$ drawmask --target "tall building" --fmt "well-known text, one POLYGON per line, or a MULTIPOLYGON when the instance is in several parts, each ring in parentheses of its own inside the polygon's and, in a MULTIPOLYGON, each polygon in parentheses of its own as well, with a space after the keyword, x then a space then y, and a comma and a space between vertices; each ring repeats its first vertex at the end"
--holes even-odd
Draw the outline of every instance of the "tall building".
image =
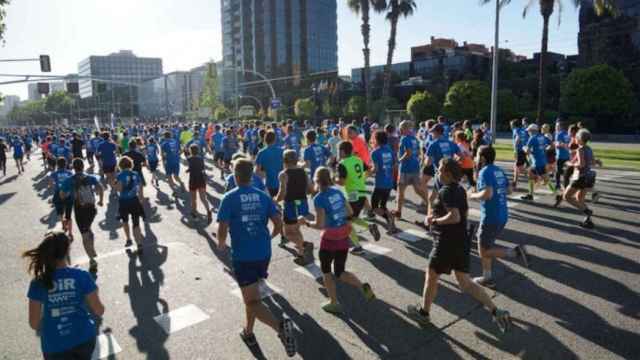
POLYGON ((306 74, 337 70, 337 0, 222 0, 223 58, 223 73, 225 95, 234 90, 236 78, 240 82, 256 78, 250 74, 234 73, 234 68, 247 69, 261 73, 270 78, 292 76, 302 76, 306 74))
POLYGON ((20 101, 20 97, 13 95, 5 95, 0 106, 0 117, 3 117, 7 115, 14 107, 19 105, 20 101))
MULTIPOLYGON (((117 53, 113 53, 106 56, 90 56, 79 63, 78 68, 78 72, 79 76, 90 76, 113 81, 120 81, 124 83, 132 83, 137 84, 147 80, 162 76, 163 72, 162 67, 162 59, 158 58, 147 58, 135 56, 132 51, 126 50, 122 50, 117 53)), ((125 84, 101 83, 98 81, 86 79, 79 80, 79 91, 82 98, 90 97, 100 92, 110 90, 116 87, 128 86, 125 84)))

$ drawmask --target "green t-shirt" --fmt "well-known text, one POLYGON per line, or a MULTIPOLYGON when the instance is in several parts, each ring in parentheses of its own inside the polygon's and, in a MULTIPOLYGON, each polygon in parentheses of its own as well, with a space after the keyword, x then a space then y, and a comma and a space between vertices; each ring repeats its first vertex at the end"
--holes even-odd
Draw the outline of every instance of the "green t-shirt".
POLYGON ((365 173, 366 169, 364 164, 360 158, 352 154, 351 156, 340 161, 339 166, 340 175, 344 180, 345 191, 348 201, 352 202, 356 201, 361 197, 366 195, 366 175, 365 173))

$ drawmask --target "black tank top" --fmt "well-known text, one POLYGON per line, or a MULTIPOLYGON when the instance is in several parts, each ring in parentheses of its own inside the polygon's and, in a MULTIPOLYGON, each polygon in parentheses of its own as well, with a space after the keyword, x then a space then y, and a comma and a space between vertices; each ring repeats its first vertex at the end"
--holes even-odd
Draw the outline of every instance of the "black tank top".
POLYGON ((293 169, 286 169, 285 173, 287 176, 286 192, 285 197, 285 201, 290 201, 301 200, 306 199, 307 187, 307 176, 303 168, 295 168, 293 169))

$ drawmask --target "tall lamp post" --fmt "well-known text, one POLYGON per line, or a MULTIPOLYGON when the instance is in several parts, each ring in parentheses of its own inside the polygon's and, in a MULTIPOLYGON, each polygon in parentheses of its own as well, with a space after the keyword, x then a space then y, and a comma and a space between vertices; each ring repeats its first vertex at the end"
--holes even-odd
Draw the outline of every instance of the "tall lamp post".
POLYGON ((495 31, 494 46, 493 57, 492 80, 491 107, 491 111, 490 128, 493 133, 492 139, 492 143, 495 143, 495 139, 497 134, 497 119, 498 91, 498 80, 499 58, 499 22, 500 4, 500 0, 496 0, 495 21, 495 31))

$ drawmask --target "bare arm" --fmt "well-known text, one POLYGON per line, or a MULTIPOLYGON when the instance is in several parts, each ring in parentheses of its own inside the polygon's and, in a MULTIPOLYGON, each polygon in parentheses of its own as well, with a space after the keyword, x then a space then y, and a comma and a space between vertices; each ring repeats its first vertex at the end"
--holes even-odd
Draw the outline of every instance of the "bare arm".
POLYGON ((28 309, 29 323, 30 327, 34 330, 39 331, 40 327, 42 315, 42 303, 31 299, 29 299, 28 309))
POLYGON ((275 199, 276 203, 277 203, 284 200, 286 192, 287 175, 284 171, 279 174, 279 189, 278 194, 277 194, 275 199))
POLYGON ((86 299, 87 303, 93 314, 100 317, 104 314, 105 309, 104 306, 101 301, 98 294, 98 289, 96 289, 96 290, 86 295, 86 299))
POLYGON ((441 217, 437 218, 432 218, 432 223, 436 221, 438 225, 444 225, 455 224, 459 223, 461 218, 459 209, 457 208, 447 208, 447 214, 441 217))
POLYGON ((482 201, 490 200, 493 196, 493 187, 489 186, 488 186, 483 189, 483 190, 477 192, 473 192, 469 195, 470 199, 479 200, 484 200, 482 201))
POLYGON ((229 224, 226 222, 219 222, 218 225, 217 234, 216 236, 218 240, 218 248, 221 249, 225 249, 226 247, 226 241, 228 232, 229 224))
POLYGON ((324 209, 320 208, 316 208, 316 220, 313 222, 306 221, 307 226, 308 226, 312 228, 321 230, 324 229, 325 221, 325 213, 324 209))
POLYGON ((271 236, 273 238, 282 233, 282 229, 283 225, 282 220, 279 214, 273 215, 270 219, 273 225, 273 230, 271 236))

